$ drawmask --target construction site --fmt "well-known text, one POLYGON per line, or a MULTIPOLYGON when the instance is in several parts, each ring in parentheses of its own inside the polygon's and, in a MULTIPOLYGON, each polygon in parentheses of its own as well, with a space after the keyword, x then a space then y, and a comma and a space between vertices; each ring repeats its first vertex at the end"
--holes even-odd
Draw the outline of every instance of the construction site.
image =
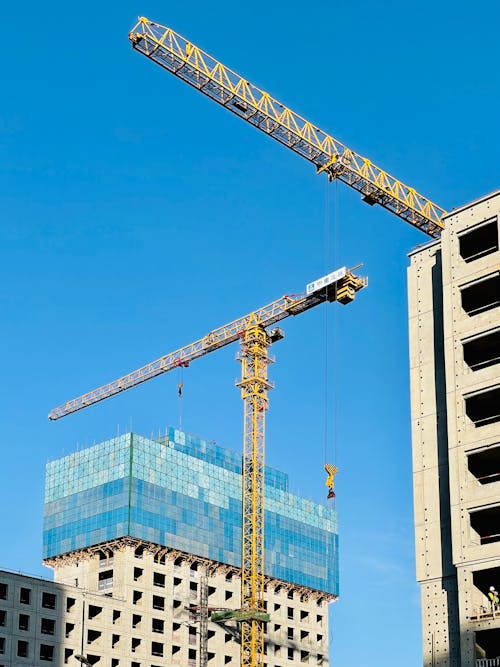
MULTIPOLYGON (((288 473, 289 461, 267 464, 268 412, 283 386, 274 387, 270 366, 288 345, 284 334, 300 324, 306 329, 320 310, 335 310, 339 323, 376 289, 362 262, 348 267, 341 258, 293 292, 280 296, 267 284, 268 300, 210 330, 201 317, 191 339, 134 370, 98 386, 101 371, 88 366, 97 387, 77 396, 81 383, 76 373, 67 375, 75 393, 48 412, 51 430, 78 418, 74 413, 95 414, 126 392, 161 391, 160 385, 148 381, 168 373, 174 377, 179 423, 156 435, 139 433, 132 425, 101 442, 75 447, 46 463, 43 509, 43 564, 53 571, 53 580, 0 569, 0 667, 57 665, 111 667, 328 667, 334 618, 330 610, 343 595, 339 553, 342 548, 342 511, 337 512, 337 473, 342 473, 337 450, 324 448, 320 502, 294 490, 300 482, 288 473), (187 374, 199 359, 222 356, 225 347, 236 353, 237 385, 242 411, 221 407, 222 418, 240 424, 241 447, 228 448, 183 428, 181 409, 187 374)), ((407 309, 412 472, 402 481, 413 492, 416 579, 420 589, 423 667, 500 667, 500 213, 500 189, 446 210, 336 139, 169 27, 141 16, 128 33, 128 45, 145 70, 152 69, 156 88, 178 87, 169 91, 172 108, 182 82, 193 104, 212 104, 225 120, 235 116, 253 138, 257 129, 325 182, 327 187, 353 189, 365 216, 380 209, 393 235, 409 225, 420 240, 407 249, 407 309)), ((352 376, 337 393, 353 404, 360 389, 352 376)), ((359 628, 349 637, 335 637, 335 642, 360 643, 359 628)), ((253 273, 250 258, 241 260, 241 272, 253 273)), ((334 349, 337 356, 355 356, 355 349, 334 349)), ((147 115, 148 95, 135 113, 147 115)), ((385 665, 384 656, 374 656, 372 665, 385 665)), ((381 469, 391 466, 378 451, 381 469)), ((409 655, 400 655, 400 664, 412 664, 409 655)), ((310 330, 310 346, 321 346, 310 330)), ((307 423, 307 415, 296 414, 294 420, 307 423)), ((207 393, 212 391, 209 377, 203 378, 207 393)), ((171 110, 163 109, 167 125, 171 110)), ((77 330, 72 343, 81 344, 77 330)), ((375 600, 370 613, 378 614, 375 600)))

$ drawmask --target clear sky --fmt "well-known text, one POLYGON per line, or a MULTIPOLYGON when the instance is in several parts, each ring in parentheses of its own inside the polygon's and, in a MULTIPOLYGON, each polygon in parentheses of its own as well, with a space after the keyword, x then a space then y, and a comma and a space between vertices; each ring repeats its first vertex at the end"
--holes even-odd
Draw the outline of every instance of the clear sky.
MULTIPOLYGON (((267 461, 290 474, 291 490, 325 503, 324 457, 338 465, 337 489, 341 547, 341 596, 331 613, 332 659, 337 667, 421 665, 419 591, 415 582, 412 510, 406 283, 407 252, 428 238, 382 209, 368 206, 342 183, 329 185, 310 164, 241 121, 132 50, 126 36, 139 14, 170 26, 328 132, 449 210, 500 186, 499 153, 498 2, 424 1, 417 3, 385 2, 249 3, 167 3, 149 0, 114 3, 40 3, 29 0, 4 7, 0 133, 1 279, 2 454, 0 566, 40 574, 44 462, 129 429, 148 436, 180 423, 176 372, 54 424, 45 417, 52 407, 203 335, 211 329, 287 293, 301 292, 309 281, 338 266, 362 263, 371 283, 350 307, 326 306, 284 323, 286 338, 273 348, 278 361, 270 370, 276 384, 268 416, 267 461)), ((242 405, 234 381, 239 372, 235 345, 194 363, 184 374, 183 428, 236 449, 241 447, 242 405)))

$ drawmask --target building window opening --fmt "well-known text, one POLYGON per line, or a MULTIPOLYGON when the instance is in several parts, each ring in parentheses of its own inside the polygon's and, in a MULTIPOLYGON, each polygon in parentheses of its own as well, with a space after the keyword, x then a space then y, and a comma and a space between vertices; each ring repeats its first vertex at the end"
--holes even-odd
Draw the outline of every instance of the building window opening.
POLYGON ((196 627, 192 626, 190 626, 188 632, 188 640, 190 645, 196 645, 196 627))
POLYGON ((29 605, 30 604, 31 594, 31 590, 27 588, 21 588, 20 591, 20 595, 19 599, 21 604, 25 604, 29 605))
POLYGON ((153 577, 153 585, 159 587, 164 588, 165 586, 165 575, 161 573, 157 572, 154 572, 153 577))
POLYGON ((172 656, 173 656, 179 652, 180 652, 181 648, 180 646, 172 645, 172 656))
POLYGON ((26 658, 28 657, 29 645, 27 641, 22 640, 18 640, 17 645, 17 656, 20 657, 26 658))
POLYGON ((475 453, 471 453, 467 456, 468 470, 478 482, 482 485, 500 481, 500 443, 475 453))
POLYGON ((102 612, 103 608, 99 606, 95 605, 89 605, 88 612, 88 620, 92 620, 98 617, 102 612))
POLYGON ((142 616, 137 614, 134 614, 132 617, 132 628, 136 628, 140 626, 142 618, 142 616))
POLYGON ((152 632, 155 633, 163 633, 164 631, 164 620, 155 618, 153 618, 152 621, 152 632))
POLYGON ((115 648, 119 642, 120 640, 120 635, 116 634, 112 634, 112 648, 115 648))
POLYGON ((308 622, 309 620, 309 612, 307 611, 301 610, 300 613, 300 620, 303 622, 308 622))
POLYGON ((87 644, 90 645, 92 644, 100 638, 102 634, 100 631, 90 629, 87 633, 87 644))
POLYGON ((292 648, 288 648, 287 655, 288 653, 288 660, 294 660, 294 649, 292 648))
POLYGON ((461 256, 467 263, 475 260, 494 252, 498 250, 498 231, 497 218, 487 221, 459 235, 459 251, 461 256))
POLYGON ((461 295, 462 307, 469 316, 473 316, 497 307, 500 305, 500 272, 474 282, 461 288, 461 295))
POLYGON ((54 651, 54 646, 50 645, 41 644, 40 647, 40 652, 39 654, 40 660, 49 661, 53 661, 54 651))
POLYGON ((119 659, 117 658, 112 658, 111 663, 111 667, 118 667, 119 663, 119 659))
POLYGON ((472 543, 483 545, 494 543, 500 541, 500 505, 488 508, 470 512, 470 523, 472 535, 472 543))
POLYGON ((70 638, 73 631, 75 627, 75 624, 71 623, 66 623, 65 626, 65 636, 66 638, 70 638))
POLYGON ((470 395, 465 397, 465 410, 468 417, 473 422, 475 427, 479 427, 493 424, 500 421, 500 386, 470 395))
POLYGON ((0 654, 4 654, 5 652, 5 638, 1 637, 0 638, 0 654))
POLYGON ((134 554, 134 556, 137 558, 143 558, 144 550, 144 545, 140 545, 135 549, 134 554))
POLYGON ((5 627, 6 623, 6 611, 4 610, 0 610, 0 627, 5 627))
POLYGON ((300 653, 300 658, 301 662, 306 663, 310 662, 309 661, 309 652, 304 650, 301 650, 300 653))
POLYGON ((500 329, 485 333, 468 340, 462 341, 463 349, 463 356, 465 362, 474 372, 494 365, 500 363, 500 329))
POLYGON ((132 638, 131 641, 131 651, 134 652, 135 652, 138 647, 139 647, 141 643, 141 639, 139 638, 132 638))
POLYGON ((69 648, 65 648, 64 653, 64 664, 68 664, 69 662, 69 660, 72 656, 74 652, 73 649, 69 648))
POLYGON ((69 612, 71 611, 74 606, 76 602, 77 601, 73 598, 69 597, 66 600, 66 611, 69 612))
POLYGON ((42 607, 48 609, 55 609, 56 607, 56 595, 47 592, 43 592, 42 595, 42 607))
POLYGON ((225 655, 224 658, 224 664, 226 664, 230 663, 232 659, 231 656, 225 655))
POLYGON ((4 583, 0 583, 0 600, 5 600, 7 599, 8 591, 8 585, 4 583))
POLYGON ((182 579, 178 577, 174 577, 173 580, 173 585, 176 586, 180 585, 182 583, 182 579))
POLYGON ((53 619, 48 619, 42 618, 41 621, 41 633, 43 634, 54 635, 55 633, 55 620, 53 619))
POLYGON ((153 656, 156 656, 163 657, 164 651, 163 647, 163 643, 156 642, 152 642, 151 648, 151 652, 153 656))
POLYGON ((121 615, 121 611, 119 610, 113 610, 112 619, 113 624, 116 624, 120 619, 121 615))
POLYGON ((143 569, 138 567, 134 567, 134 581, 137 581, 142 577, 143 573, 143 569))
POLYGON ((18 624, 19 630, 25 631, 29 631, 30 616, 26 614, 20 614, 18 624))
MULTIPOLYGON (((164 610, 165 608, 165 601, 164 597, 160 596, 153 595, 153 599, 152 603, 153 609, 160 610, 164 610)), ((174 602, 174 608, 175 606, 175 600, 174 602)))
POLYGON ((141 591, 138 591, 134 590, 133 593, 133 604, 135 605, 140 604, 140 602, 142 598, 143 595, 141 591))
POLYGON ((500 629, 494 629, 490 630, 483 630, 475 633, 476 665, 480 665, 484 664, 487 667, 494 664, 494 659, 498 658, 500 663, 500 629), (481 664, 482 660, 489 661, 481 664))
POLYGON ((87 659, 90 664, 90 665, 94 665, 98 663, 100 660, 100 656, 97 655, 87 654, 87 659))
POLYGON ((113 587, 113 569, 109 570, 106 570, 99 572, 98 579, 98 590, 100 591, 109 589, 113 587))
POLYGON ((226 590, 225 593, 225 599, 226 601, 231 599, 233 596, 233 592, 228 590, 226 590))

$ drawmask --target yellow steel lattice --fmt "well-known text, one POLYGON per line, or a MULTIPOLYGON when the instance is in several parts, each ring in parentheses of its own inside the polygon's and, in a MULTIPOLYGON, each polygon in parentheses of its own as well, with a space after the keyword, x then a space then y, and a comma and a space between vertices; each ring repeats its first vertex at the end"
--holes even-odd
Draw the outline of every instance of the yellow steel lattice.
POLYGON ((368 159, 358 154, 228 68, 171 29, 142 17, 130 33, 129 38, 135 49, 226 108, 316 165, 318 171, 327 173, 330 178, 337 178, 361 193, 365 201, 371 204, 377 203, 432 237, 438 237, 444 227, 441 218, 446 212, 428 199, 375 165, 368 159))

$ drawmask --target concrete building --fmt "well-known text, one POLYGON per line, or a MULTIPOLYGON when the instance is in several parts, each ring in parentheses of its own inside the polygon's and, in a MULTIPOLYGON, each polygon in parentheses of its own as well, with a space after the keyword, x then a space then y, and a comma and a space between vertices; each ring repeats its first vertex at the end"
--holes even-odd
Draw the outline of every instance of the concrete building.
POLYGON ((496 192, 448 213, 444 221, 446 227, 441 239, 418 248, 411 253, 408 273, 413 461, 417 578, 421 586, 424 658, 425 666, 493 667, 500 664, 500 607, 491 604, 488 595, 490 586, 500 589, 500 261, 499 243, 500 192, 496 192))
MULTIPOLYGON (((164 665, 196 667, 200 664, 199 609, 204 594, 210 609, 239 609, 240 603, 241 517, 241 455, 172 428, 165 438, 149 439, 129 433, 47 464, 44 534, 44 563, 54 569, 55 583, 0 571, 0 666, 22 665, 77 664, 77 654, 100 667, 157 667, 164 665)), ((328 664, 328 603, 338 596, 337 525, 335 511, 289 493, 287 475, 267 467, 265 475, 266 537, 266 606, 271 618, 266 630, 266 667, 328 664)), ((208 623, 206 650, 207 667, 238 666, 240 659, 237 626, 208 623)))

